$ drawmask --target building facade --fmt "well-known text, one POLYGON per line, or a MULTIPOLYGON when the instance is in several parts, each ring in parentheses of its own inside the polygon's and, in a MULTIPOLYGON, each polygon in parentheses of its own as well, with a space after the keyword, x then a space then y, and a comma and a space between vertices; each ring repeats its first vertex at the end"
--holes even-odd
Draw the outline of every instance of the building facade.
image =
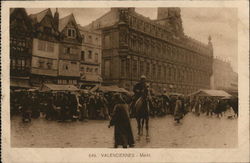
POLYGON ((177 8, 158 8, 158 20, 152 20, 135 12, 135 8, 112 8, 109 12, 89 25, 89 28, 98 29, 102 32, 102 75, 105 84, 115 84, 125 88, 131 90, 134 84, 139 81, 141 75, 145 75, 152 88, 159 92, 164 88, 171 92, 177 92, 187 94, 202 88, 210 89, 210 80, 212 73, 213 53, 213 49, 210 36, 209 39, 208 44, 204 44, 193 39, 185 35, 183 32, 180 10, 177 8))
POLYGON ((24 8, 14 8, 10 10, 10 86, 15 89, 16 88, 29 88, 30 86, 30 72, 31 68, 32 46, 32 26, 31 21, 26 12, 24 8))
POLYGON ((54 18, 50 9, 47 9, 39 13, 30 15, 30 17, 32 20, 34 36, 33 41, 32 55, 31 70, 31 81, 34 86, 39 86, 44 83, 52 83, 57 84, 58 66, 59 43, 59 34, 56 22, 55 22, 54 18))
POLYGON ((102 44, 101 46, 102 40, 101 33, 102 32, 93 30, 83 27, 79 26, 80 32, 83 38, 82 42, 80 68, 81 79, 80 83, 85 85, 92 84, 92 85, 99 84, 102 82, 101 74, 101 70, 102 50, 102 44))
POLYGON ((229 62, 223 61, 222 59, 214 58, 213 71, 213 89, 219 89, 233 91, 238 90, 238 74, 235 72, 233 70, 229 62))
POLYGON ((74 84, 74 85, 78 84, 80 77, 80 60, 81 48, 82 38, 78 28, 78 26, 76 22, 73 14, 71 14, 59 20, 59 26, 60 38, 59 51, 58 72, 58 84, 74 84))

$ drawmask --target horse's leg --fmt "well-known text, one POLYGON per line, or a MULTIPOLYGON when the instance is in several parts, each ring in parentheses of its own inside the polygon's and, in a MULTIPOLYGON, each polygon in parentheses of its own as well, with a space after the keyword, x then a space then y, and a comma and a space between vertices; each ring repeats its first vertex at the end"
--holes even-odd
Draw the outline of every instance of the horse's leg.
POLYGON ((140 141, 140 131, 141 127, 140 124, 141 126, 140 122, 140 118, 136 118, 137 122, 138 133, 137 140, 138 141, 140 141))
POLYGON ((143 135, 143 131, 144 123, 144 118, 142 118, 141 121, 141 135, 143 135))
POLYGON ((149 134, 149 118, 146 118, 146 139, 148 143, 150 141, 149 134))
POLYGON ((140 122, 140 118, 136 118, 137 122, 138 134, 139 136, 140 134, 140 130, 141 126, 140 122))

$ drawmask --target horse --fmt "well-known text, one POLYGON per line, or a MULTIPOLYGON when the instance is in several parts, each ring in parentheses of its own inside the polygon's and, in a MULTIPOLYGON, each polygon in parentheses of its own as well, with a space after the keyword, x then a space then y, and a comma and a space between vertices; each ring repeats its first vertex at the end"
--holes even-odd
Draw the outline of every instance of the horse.
POLYGON ((143 135, 143 131, 144 121, 146 124, 146 140, 149 141, 149 115, 150 111, 149 110, 149 106, 147 97, 141 96, 143 97, 141 97, 136 101, 135 106, 135 117, 137 122, 138 132, 138 139, 140 139, 140 135, 141 136, 143 135))

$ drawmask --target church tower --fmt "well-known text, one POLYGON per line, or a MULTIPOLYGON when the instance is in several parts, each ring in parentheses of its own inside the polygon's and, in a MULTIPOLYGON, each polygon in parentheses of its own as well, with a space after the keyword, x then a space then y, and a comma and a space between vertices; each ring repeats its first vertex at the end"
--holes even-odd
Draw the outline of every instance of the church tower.
POLYGON ((162 7, 158 8, 157 17, 157 22, 162 25, 166 26, 168 28, 173 31, 176 36, 179 36, 184 34, 182 24, 181 13, 181 9, 179 8, 160 8, 162 7))

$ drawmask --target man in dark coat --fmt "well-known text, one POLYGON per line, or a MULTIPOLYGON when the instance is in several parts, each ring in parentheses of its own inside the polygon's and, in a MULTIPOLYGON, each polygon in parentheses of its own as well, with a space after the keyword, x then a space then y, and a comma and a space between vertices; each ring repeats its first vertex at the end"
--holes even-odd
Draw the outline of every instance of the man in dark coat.
POLYGON ((124 102, 126 101, 122 100, 121 96, 119 94, 114 96, 114 101, 116 101, 116 106, 115 104, 114 110, 111 121, 110 122, 109 127, 114 125, 115 127, 114 135, 115 141, 114 147, 116 148, 120 145, 124 146, 123 147, 123 148, 127 148, 127 146, 132 147, 134 147, 134 143, 135 143, 133 135, 129 117, 129 112, 128 105, 124 102))
POLYGON ((22 121, 25 122, 31 122, 31 118, 32 108, 33 105, 32 104, 31 96, 27 93, 29 92, 25 92, 22 97, 21 106, 22 104, 22 121))
POLYGON ((175 104, 174 116, 174 120, 178 123, 180 123, 180 119, 184 118, 183 117, 183 113, 184 107, 183 109, 184 106, 182 100, 180 96, 178 96, 176 101, 175 104))
POLYGON ((131 105, 131 114, 133 118, 135 114, 135 104, 137 100, 141 97, 146 97, 148 93, 148 90, 146 84, 146 78, 143 74, 141 77, 140 83, 139 81, 136 85, 135 85, 133 89, 134 95, 131 105))

